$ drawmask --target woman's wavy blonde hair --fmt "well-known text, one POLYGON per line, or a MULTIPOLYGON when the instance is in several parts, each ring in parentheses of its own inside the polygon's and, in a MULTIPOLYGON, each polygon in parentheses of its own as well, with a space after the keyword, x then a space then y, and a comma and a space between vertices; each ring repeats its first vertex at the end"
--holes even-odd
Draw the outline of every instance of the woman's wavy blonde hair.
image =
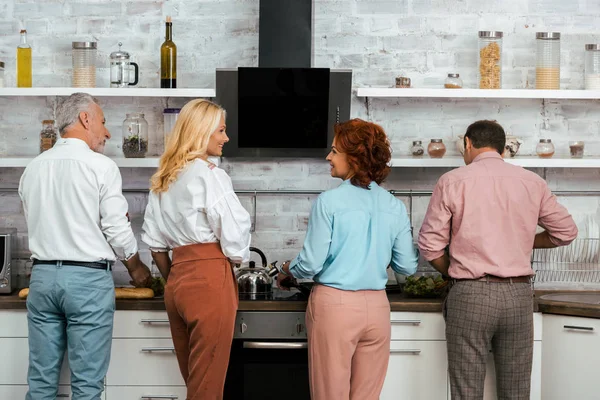
POLYGON ((160 158, 158 171, 151 177, 151 191, 158 193, 166 192, 171 184, 176 180, 179 172, 195 159, 206 156, 208 143, 211 135, 218 129, 221 118, 225 119, 226 113, 222 107, 208 100, 202 99, 196 99, 189 102, 182 108, 175 125, 171 132, 167 137, 166 149, 160 158))

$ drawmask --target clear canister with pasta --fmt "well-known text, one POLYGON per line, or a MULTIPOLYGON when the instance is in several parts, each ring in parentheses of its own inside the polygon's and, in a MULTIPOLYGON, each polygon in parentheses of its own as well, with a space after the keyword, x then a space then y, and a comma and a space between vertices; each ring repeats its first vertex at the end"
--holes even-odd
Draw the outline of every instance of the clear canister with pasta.
POLYGON ((556 90, 560 89, 560 33, 556 32, 536 32, 536 46, 537 50, 536 57, 536 89, 541 89, 556 90))
POLYGON ((478 68, 479 88, 484 89, 500 89, 502 86, 502 44, 503 32, 497 31, 479 31, 479 47, 478 68))
POLYGON ((600 90, 600 44, 585 44, 585 89, 590 90, 600 90))
POLYGON ((72 83, 73 87, 86 87, 88 88, 96 86, 96 62, 97 42, 72 42, 72 64, 73 68, 72 75, 72 83))

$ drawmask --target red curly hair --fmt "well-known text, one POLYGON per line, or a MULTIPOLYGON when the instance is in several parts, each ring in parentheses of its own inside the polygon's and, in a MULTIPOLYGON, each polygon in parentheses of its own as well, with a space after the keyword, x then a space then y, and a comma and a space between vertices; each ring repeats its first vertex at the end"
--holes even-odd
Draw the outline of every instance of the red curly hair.
POLYGON ((376 124, 356 118, 343 123, 336 124, 334 128, 336 147, 341 153, 345 153, 351 170, 354 174, 350 179, 352 184, 356 186, 368 189, 371 181, 375 181, 378 185, 385 180, 389 174, 391 169, 388 165, 391 159, 391 149, 387 136, 382 127, 376 124))

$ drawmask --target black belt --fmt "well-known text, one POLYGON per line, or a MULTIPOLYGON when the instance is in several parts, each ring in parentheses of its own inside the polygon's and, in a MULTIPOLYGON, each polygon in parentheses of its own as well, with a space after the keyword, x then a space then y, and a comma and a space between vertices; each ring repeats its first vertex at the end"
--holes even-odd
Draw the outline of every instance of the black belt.
POLYGON ((44 264, 59 264, 69 266, 77 266, 89 268, 107 270, 111 270, 112 265, 112 261, 94 262, 83 262, 64 260, 41 260, 33 259, 33 265, 44 264))

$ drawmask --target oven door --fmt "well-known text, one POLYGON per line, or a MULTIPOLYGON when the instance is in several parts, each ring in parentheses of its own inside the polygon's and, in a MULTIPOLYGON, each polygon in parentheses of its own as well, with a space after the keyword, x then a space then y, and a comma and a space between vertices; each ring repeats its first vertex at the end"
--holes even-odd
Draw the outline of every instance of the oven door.
POLYGON ((286 340, 265 340, 233 339, 229 367, 225 387, 224 400, 306 400, 310 400, 308 366, 308 356, 307 343, 305 339, 286 340))

